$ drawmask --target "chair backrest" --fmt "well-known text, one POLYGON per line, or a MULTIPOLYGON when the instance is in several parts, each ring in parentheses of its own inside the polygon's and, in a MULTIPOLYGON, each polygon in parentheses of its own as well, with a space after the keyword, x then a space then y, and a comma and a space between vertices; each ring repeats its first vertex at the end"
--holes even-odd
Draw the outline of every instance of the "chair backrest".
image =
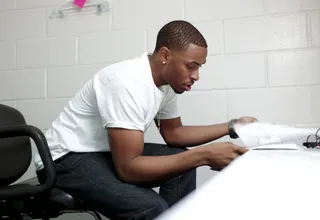
MULTIPOLYGON (((26 172, 29 167, 31 163, 32 155, 31 142, 30 138, 26 136, 20 137, 1 138, 1 133, 0 135, 0 187, 9 185, 16 181, 26 172)), ((24 117, 19 111, 14 108, 4 105, 0 104, 0 127, 4 127, 18 125, 27 125, 24 117)))

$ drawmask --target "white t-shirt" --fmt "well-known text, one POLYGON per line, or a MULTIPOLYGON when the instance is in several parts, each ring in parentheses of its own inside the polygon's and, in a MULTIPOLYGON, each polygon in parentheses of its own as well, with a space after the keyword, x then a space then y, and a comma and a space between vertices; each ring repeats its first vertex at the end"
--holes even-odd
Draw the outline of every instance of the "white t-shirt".
MULTIPOLYGON (((71 151, 76 152, 87 152, 110 151, 106 127, 116 127, 146 131, 155 118, 166 119, 178 117, 177 96, 170 86, 166 85, 158 88, 154 83, 148 58, 146 52, 140 57, 123 61, 110 65, 102 69, 90 80, 83 87, 70 101, 45 133, 53 160, 55 160, 71 151)), ((35 154, 35 165, 37 170, 42 169, 43 165, 38 153, 35 154)))

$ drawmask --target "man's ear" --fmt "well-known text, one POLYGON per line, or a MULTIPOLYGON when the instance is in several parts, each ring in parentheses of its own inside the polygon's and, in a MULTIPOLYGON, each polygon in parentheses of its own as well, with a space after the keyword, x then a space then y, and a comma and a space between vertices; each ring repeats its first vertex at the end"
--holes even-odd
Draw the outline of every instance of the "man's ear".
POLYGON ((170 54, 170 50, 166 47, 162 47, 161 49, 160 47, 159 54, 159 55, 161 63, 166 64, 168 61, 170 54))

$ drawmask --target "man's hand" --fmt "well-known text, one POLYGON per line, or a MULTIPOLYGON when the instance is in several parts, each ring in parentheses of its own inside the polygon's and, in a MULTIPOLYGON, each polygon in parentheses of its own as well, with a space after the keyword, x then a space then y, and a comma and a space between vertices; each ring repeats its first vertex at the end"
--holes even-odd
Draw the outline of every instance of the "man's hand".
POLYGON ((211 167, 212 170, 220 171, 228 165, 235 159, 239 156, 242 155, 248 151, 246 148, 235 145, 234 144, 229 142, 224 142, 226 143, 216 143, 210 144, 206 146, 203 146, 207 153, 206 156, 207 154, 206 162, 207 160, 207 165, 211 167))

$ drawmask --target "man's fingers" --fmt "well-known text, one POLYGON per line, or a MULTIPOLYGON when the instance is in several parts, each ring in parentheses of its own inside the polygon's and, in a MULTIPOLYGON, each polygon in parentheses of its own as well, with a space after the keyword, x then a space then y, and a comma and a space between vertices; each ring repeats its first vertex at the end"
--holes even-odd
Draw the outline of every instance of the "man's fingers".
POLYGON ((233 151, 239 155, 241 155, 247 152, 249 150, 247 148, 235 145, 233 145, 233 151))
POLYGON ((243 147, 238 147, 236 150, 237 153, 241 155, 247 152, 249 150, 247 148, 243 147))
POLYGON ((245 117, 240 117, 242 118, 238 119, 239 123, 244 123, 244 124, 257 122, 258 120, 258 119, 254 117, 244 116, 245 117))
POLYGON ((255 118, 252 118, 251 120, 252 122, 256 122, 259 121, 255 118))

